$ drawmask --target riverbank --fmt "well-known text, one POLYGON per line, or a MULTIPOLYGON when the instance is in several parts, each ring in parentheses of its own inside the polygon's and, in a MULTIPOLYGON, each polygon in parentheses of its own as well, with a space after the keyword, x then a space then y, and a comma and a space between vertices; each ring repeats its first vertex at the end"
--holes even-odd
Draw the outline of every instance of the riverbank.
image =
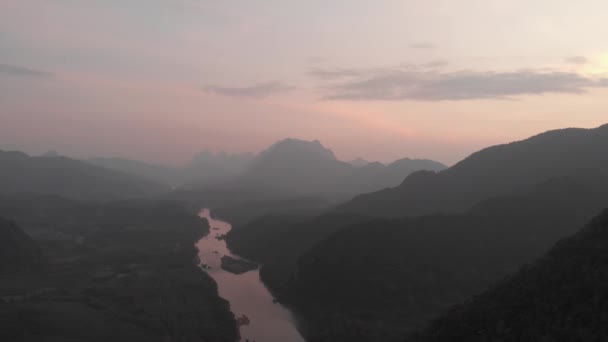
POLYGON ((214 219, 209 210, 203 210, 199 215, 209 221, 212 233, 202 238, 196 245, 199 250, 199 258, 202 264, 208 265, 205 271, 216 281, 220 296, 230 302, 230 309, 236 317, 247 317, 246 323, 240 326, 241 341, 278 342, 304 342, 296 326, 295 321, 290 311, 277 302, 261 281, 258 268, 235 274, 222 269, 222 260, 232 259, 253 264, 231 253, 224 240, 218 240, 214 236, 227 234, 232 228, 229 222, 214 219))
MULTIPOLYGON (((109 208, 90 204, 91 216, 85 214, 80 203, 76 211, 81 215, 77 230, 65 229, 72 215, 50 215, 52 222, 29 221, 30 228, 57 226, 56 233, 47 232, 37 241, 48 261, 47 269, 35 274, 0 277, 0 295, 19 299, 9 302, 0 302, 0 341, 25 340, 70 340, 134 342, 194 341, 199 340, 233 342, 239 338, 234 315, 230 312, 228 303, 219 297, 218 289, 214 281, 198 267, 194 242, 210 231, 207 222, 177 207, 160 203, 137 203, 109 208), (113 221, 109 225, 99 220, 113 221)), ((35 212, 27 218, 37 218, 35 212)))
POLYGON ((245 273, 254 270, 258 269, 258 264, 241 259, 234 258, 230 256, 224 255, 221 259, 221 268, 226 271, 237 275, 245 273))

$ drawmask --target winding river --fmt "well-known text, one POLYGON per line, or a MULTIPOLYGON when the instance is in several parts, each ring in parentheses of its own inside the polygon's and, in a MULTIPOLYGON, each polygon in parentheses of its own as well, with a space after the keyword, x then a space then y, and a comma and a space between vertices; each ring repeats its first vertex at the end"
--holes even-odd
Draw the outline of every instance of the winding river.
POLYGON ((196 243, 202 265, 206 265, 205 270, 217 283, 220 296, 230 302, 231 310, 237 319, 245 317, 249 322, 240 326, 241 341, 270 342, 305 342, 297 330, 292 314, 285 307, 273 302, 273 297, 261 281, 258 269, 238 275, 224 271, 221 267, 221 259, 223 255, 240 258, 230 252, 224 240, 215 238, 229 232, 231 228, 230 223, 211 218, 211 210, 205 209, 200 212, 199 216, 208 219, 210 226, 210 233, 196 243))

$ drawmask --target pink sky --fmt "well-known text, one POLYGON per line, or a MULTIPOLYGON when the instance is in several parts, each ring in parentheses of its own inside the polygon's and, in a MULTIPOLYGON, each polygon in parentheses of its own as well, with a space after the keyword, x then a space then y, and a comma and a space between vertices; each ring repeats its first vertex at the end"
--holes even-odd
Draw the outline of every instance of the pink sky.
POLYGON ((124 1, 10 0, 0 5, 0 149, 21 149, 35 154, 50 150, 77 157, 118 156, 172 164, 184 163, 200 150, 257 151, 284 137, 319 140, 343 159, 361 158, 386 161, 404 157, 425 157, 451 164, 484 146, 516 140, 550 129, 569 127, 596 127, 608 121, 608 29, 603 20, 608 8, 606 1, 525 0, 503 1, 425 1, 275 1, 219 2, 204 0, 128 0, 124 1))

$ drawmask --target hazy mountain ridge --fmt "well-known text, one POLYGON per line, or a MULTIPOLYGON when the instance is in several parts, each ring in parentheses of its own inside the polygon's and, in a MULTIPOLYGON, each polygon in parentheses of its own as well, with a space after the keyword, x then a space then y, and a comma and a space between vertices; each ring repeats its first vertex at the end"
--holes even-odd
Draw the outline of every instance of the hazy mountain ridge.
POLYGON ((110 199, 132 197, 141 197, 159 193, 166 190, 162 185, 151 181, 145 180, 127 173, 119 172, 96 166, 77 160, 64 157, 33 157, 21 152, 8 152, 0 151, 0 194, 56 194, 74 198, 95 199, 110 199))
POLYGON ((408 341, 446 342, 455 340, 472 342, 493 340, 510 341, 602 341, 608 338, 608 245, 608 209, 604 211, 586 226, 574 235, 558 242, 546 255, 507 278, 467 303, 453 307, 416 336, 412 336, 408 341))
POLYGON ((421 170, 439 171, 445 169, 445 165, 431 160, 402 158, 387 165, 377 162, 366 162, 365 165, 355 166, 337 159, 332 150, 325 147, 318 141, 308 141, 290 138, 278 141, 256 155, 252 153, 231 154, 223 152, 216 153, 205 151, 194 156, 191 163, 182 167, 170 167, 120 158, 94 158, 86 161, 107 168, 134 174, 141 177, 177 187, 181 191, 195 190, 204 191, 227 192, 254 189, 268 193, 275 192, 290 196, 324 196, 334 199, 345 199, 359 193, 373 191, 401 183, 410 173, 421 170))
POLYGON ((379 163, 369 163, 364 166, 356 167, 347 162, 339 161, 331 150, 325 147, 318 141, 307 141, 295 139, 286 139, 276 143, 258 155, 250 167, 244 174, 240 181, 247 183, 252 183, 267 187, 275 187, 301 194, 326 194, 347 196, 395 185, 399 183, 408 175, 413 172, 425 169, 438 171, 446 168, 443 164, 428 160, 419 160, 405 158, 394 162, 387 166, 379 163))
MULTIPOLYGON (((400 341, 405 332, 420 326, 450 306, 480 291, 502 277, 516 270, 520 265, 537 257, 559 239, 569 235, 608 203, 608 192, 600 193, 571 179, 558 179, 538 187, 530 193, 487 200, 465 215, 437 215, 387 220, 381 219, 342 228, 309 249, 298 258, 297 267, 281 271, 285 273, 291 271, 291 279, 286 285, 270 283, 284 301, 305 318, 304 326, 310 341, 330 341, 356 339, 368 341, 400 341)), ((271 282, 276 278, 268 277, 271 282)))
POLYGON ((197 187, 218 184, 230 181, 239 176, 244 172, 251 163, 254 157, 253 153, 231 154, 223 152, 214 153, 209 151, 203 151, 193 157, 191 162, 183 166, 171 166, 149 163, 125 158, 111 157, 98 157, 84 160, 89 163, 110 169, 128 173, 144 178, 172 186, 178 186, 197 187))
POLYGON ((604 152, 608 143, 608 124, 594 129, 565 129, 546 132, 525 140, 483 149, 444 171, 435 174, 428 172, 413 173, 399 186, 373 193, 360 195, 342 206, 340 210, 351 212, 366 210, 370 215, 392 217, 429 214, 437 212, 463 212, 485 198, 504 194, 515 193, 550 178, 568 176, 584 180, 592 172, 599 169, 604 173, 608 168, 608 155, 604 152))
POLYGON ((361 167, 369 164, 370 162, 360 157, 358 157, 347 162, 350 164, 357 167, 361 167))
POLYGON ((232 181, 242 175, 250 166, 255 158, 255 154, 251 153, 236 153, 232 154, 224 152, 212 153, 214 152, 205 151, 198 154, 193 157, 191 163, 181 169, 180 179, 183 185, 204 186, 219 184, 232 181))
POLYGON ((124 158, 112 157, 109 158, 99 157, 97 158, 91 158, 84 160, 88 163, 103 167, 108 169, 115 170, 135 175, 153 181, 169 185, 175 184, 177 175, 177 169, 168 166, 143 162, 124 158))
POLYGON ((302 325, 310 341, 331 341, 361 338, 372 341, 401 340, 404 331, 416 328, 453 304, 480 291, 493 282, 541 254, 556 241, 572 232, 608 203, 608 155, 604 152, 608 142, 608 125, 593 129, 570 129, 547 132, 523 141, 486 148, 444 172, 422 171, 413 173, 396 188, 358 197, 345 205, 316 218, 284 215, 264 218, 233 230, 226 240, 235 251, 264 264, 260 274, 268 287, 305 319, 302 325), (414 214, 422 216, 384 221, 369 221, 368 214, 389 216, 414 214), (424 216, 428 211, 448 214, 424 216), (463 203, 456 202, 461 195, 463 203), (371 197, 373 201, 360 201, 371 197), (463 214, 449 214, 458 211, 463 214))

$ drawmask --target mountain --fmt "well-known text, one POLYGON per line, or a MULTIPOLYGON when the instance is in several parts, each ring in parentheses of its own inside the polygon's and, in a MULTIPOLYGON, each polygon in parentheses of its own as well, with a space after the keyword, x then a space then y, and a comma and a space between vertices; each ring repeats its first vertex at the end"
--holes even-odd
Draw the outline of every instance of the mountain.
POLYGON ((184 197, 197 198, 197 202, 218 202, 212 196, 242 198, 245 193, 263 193, 266 200, 277 200, 284 198, 316 197, 334 200, 343 200, 359 193, 374 191, 399 184, 411 173, 421 170, 441 171, 447 167, 443 164, 429 160, 404 158, 387 165, 376 162, 367 162, 360 167, 338 160, 332 151, 317 141, 307 141, 288 138, 277 142, 258 154, 248 153, 234 154, 204 151, 196 155, 188 165, 174 168, 121 158, 93 158, 85 161, 92 164, 175 187, 174 197, 184 197))
POLYGON ((241 178, 241 182, 268 188, 278 188, 289 192, 308 195, 317 194, 348 196, 367 191, 372 191, 397 184, 403 180, 409 173, 427 168, 436 171, 446 168, 442 164, 430 161, 404 159, 387 167, 379 163, 371 163, 361 167, 356 167, 347 162, 339 161, 331 150, 325 147, 318 141, 306 141, 295 139, 284 139, 274 144, 257 156, 241 178))
MULTIPOLYGON (((565 129, 546 132, 522 141, 490 147, 475 153, 469 157, 444 171, 438 172, 421 171, 412 174, 396 187, 358 196, 338 209, 347 212, 365 212, 373 216, 394 217, 430 214, 438 212, 447 213, 463 212, 487 197, 517 193, 547 179, 568 176, 583 180, 608 174, 608 154, 605 149, 608 144, 608 124, 594 129, 565 129)), ((608 186, 606 182, 596 186, 608 186)))
POLYGON ((232 181, 243 174, 253 161, 255 156, 253 153, 249 153, 231 154, 223 152, 214 153, 209 151, 203 151, 193 157, 191 163, 187 165, 180 170, 180 177, 182 184, 200 186, 214 185, 232 181))
POLYGON ((99 157, 87 159, 86 162, 105 168, 130 174, 159 183, 170 185, 175 185, 178 181, 179 177, 177 169, 162 165, 152 164, 144 162, 122 158, 109 158, 99 157))
POLYGON ((558 240, 571 234, 608 203, 608 192, 601 192, 576 180, 561 178, 545 182, 522 194, 503 196, 484 201, 465 214, 437 215, 395 219, 357 219, 355 224, 345 226, 344 217, 329 226, 330 234, 324 235, 317 230, 328 229, 315 218, 307 224, 259 223, 258 231, 268 229, 279 240, 271 241, 264 234, 248 236, 249 245, 243 245, 244 239, 229 245, 234 251, 265 263, 261 271, 262 279, 283 303, 292 308, 301 319, 302 330, 309 341, 401 341, 407 332, 418 328, 449 307, 481 291, 504 276, 513 272, 521 265, 537 258, 558 240))
POLYGON ((260 276, 267 286, 274 290, 278 290, 288 279, 294 271, 299 256, 334 233, 351 224, 369 221, 369 217, 362 215, 331 213, 319 215, 303 212, 292 211, 288 213, 276 213, 261 217, 243 225, 236 225, 225 238, 229 248, 241 256, 260 263, 264 265, 260 272, 260 276))
POLYGON ((242 174, 250 164, 254 157, 253 153, 231 154, 223 152, 214 153, 207 151, 203 151, 193 157, 191 162, 184 166, 176 167, 154 164, 129 159, 112 157, 100 157, 87 159, 86 162, 109 169, 119 171, 137 176, 160 183, 172 186, 177 186, 189 188, 194 186, 198 187, 203 186, 216 185, 231 181, 242 174))
POLYGON ((0 217, 0 275, 11 273, 21 273, 38 269, 43 265, 44 261, 41 251, 38 245, 12 221, 6 220, 0 217))
POLYGON ((400 184, 405 179, 404 175, 410 175, 413 173, 423 170, 434 172, 439 172, 448 168, 443 164, 432 160, 422 159, 416 159, 405 158, 394 161, 386 166, 385 175, 386 182, 392 184, 400 184))
POLYGON ((287 188, 293 192, 300 192, 307 191, 316 192, 339 187, 342 185, 334 183, 345 181, 336 179, 347 172, 349 165, 338 161, 331 150, 327 149, 317 141, 312 142, 293 139, 285 139, 274 144, 257 156, 242 178, 244 182, 265 187, 272 187, 287 188))
POLYGON ((366 160, 359 157, 349 161, 347 162, 352 165, 357 167, 361 167, 369 164, 370 162, 366 160))
POLYGON ((53 150, 49 151, 48 151, 43 154, 42 153, 42 157, 47 157, 52 158, 57 157, 61 157, 61 155, 57 152, 53 150))
POLYGON ((408 340, 422 342, 467 341, 608 341, 608 267, 608 210, 604 210, 602 214, 595 218, 582 230, 570 237, 559 242, 544 256, 532 264, 525 266, 517 272, 468 302, 454 307, 437 319, 421 333, 408 340))
POLYGON ((84 162, 64 157, 32 157, 20 152, 10 152, 0 151, 0 194, 53 194, 76 198, 91 199, 105 199, 146 196, 164 191, 165 187, 151 181, 145 180, 135 176, 92 165, 84 162))

